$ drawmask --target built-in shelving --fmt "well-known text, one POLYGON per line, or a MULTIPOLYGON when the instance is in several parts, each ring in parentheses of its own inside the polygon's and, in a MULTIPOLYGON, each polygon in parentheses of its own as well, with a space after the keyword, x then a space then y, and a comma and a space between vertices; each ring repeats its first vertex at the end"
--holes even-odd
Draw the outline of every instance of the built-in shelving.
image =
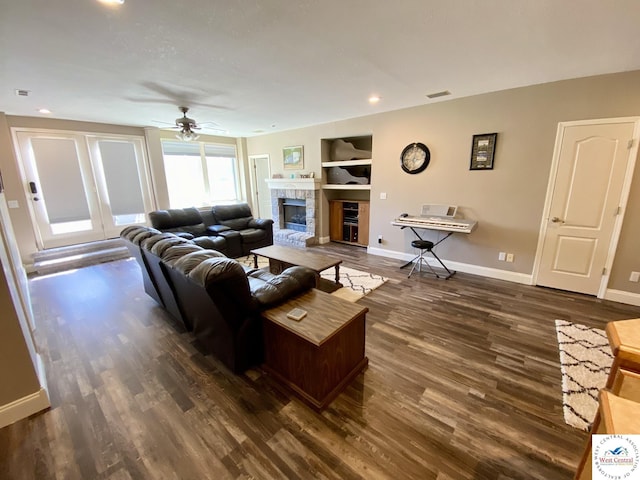
POLYGON ((373 142, 372 135, 355 136, 325 139, 321 139, 322 190, 329 207, 330 240, 356 246, 368 246, 369 240, 369 205, 371 186, 371 177, 373 161, 371 157, 373 142), (351 152, 343 143, 352 144, 351 152), (350 157, 353 159, 343 160, 350 157))
POLYGON ((369 238, 369 201, 337 200, 330 200, 330 239, 333 241, 361 246, 368 246, 369 238))
POLYGON ((325 184, 321 187, 326 190, 371 190, 371 185, 369 184, 364 185, 356 184, 325 184))
POLYGON ((334 161, 326 161, 322 162, 322 167, 335 167, 335 166, 339 167, 360 166, 372 165, 372 159, 356 159, 358 160, 334 161))

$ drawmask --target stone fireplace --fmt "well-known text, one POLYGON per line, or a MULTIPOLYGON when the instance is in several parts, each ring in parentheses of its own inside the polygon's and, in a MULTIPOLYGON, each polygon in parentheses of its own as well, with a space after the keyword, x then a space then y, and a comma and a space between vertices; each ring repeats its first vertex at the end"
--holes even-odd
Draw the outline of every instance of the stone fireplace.
POLYGON ((274 244, 304 247, 318 243, 317 218, 320 197, 319 192, 320 181, 316 179, 270 179, 266 181, 270 187, 274 237, 274 244))

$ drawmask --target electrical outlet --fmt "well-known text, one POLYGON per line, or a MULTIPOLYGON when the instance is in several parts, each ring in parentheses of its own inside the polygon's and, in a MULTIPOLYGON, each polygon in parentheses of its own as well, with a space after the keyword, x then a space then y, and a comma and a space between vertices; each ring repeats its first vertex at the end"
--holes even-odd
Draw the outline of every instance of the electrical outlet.
POLYGON ((379 244, 382 244, 383 242, 383 237, 382 235, 378 235, 378 239, 377 239, 379 244))
POLYGON ((499 256, 498 257, 499 261, 505 261, 506 259, 506 253, 504 252, 499 252, 499 256))
POLYGON ((514 260, 514 254, 512 253, 508 253, 506 256, 506 261, 509 262, 513 262, 514 260))
POLYGON ((385 200, 387 199, 387 193, 385 192, 381 192, 380 195, 380 199, 385 200))
POLYGON ((640 280, 640 272, 637 272, 633 271, 630 276, 629 281, 634 282, 639 282, 640 280))

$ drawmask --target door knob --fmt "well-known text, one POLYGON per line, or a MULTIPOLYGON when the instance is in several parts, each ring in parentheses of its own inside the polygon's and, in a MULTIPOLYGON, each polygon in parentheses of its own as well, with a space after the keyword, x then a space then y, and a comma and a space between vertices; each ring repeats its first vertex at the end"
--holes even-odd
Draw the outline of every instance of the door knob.
POLYGON ((551 222, 556 223, 565 223, 564 220, 563 220, 558 217, 553 217, 551 220, 551 222))

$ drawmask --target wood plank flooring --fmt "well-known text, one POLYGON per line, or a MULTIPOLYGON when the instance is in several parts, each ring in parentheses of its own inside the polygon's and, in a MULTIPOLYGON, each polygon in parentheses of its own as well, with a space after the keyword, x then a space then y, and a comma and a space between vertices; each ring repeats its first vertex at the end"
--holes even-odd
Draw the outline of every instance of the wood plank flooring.
POLYGON ((345 266, 388 276, 391 280, 358 302, 368 308, 366 350, 370 365, 321 415, 310 409, 258 368, 237 377, 197 348, 191 335, 175 327, 169 316, 144 293, 138 264, 133 260, 122 260, 31 280, 39 348, 45 364, 53 408, 0 430, 0 479, 297 479, 571 479, 588 434, 565 425, 562 418, 560 374, 554 319, 563 319, 603 329, 606 321, 640 317, 640 309, 580 295, 500 281, 459 273, 447 281, 423 273, 407 278, 398 261, 368 255, 361 248, 332 244, 313 249, 342 258, 345 266))

